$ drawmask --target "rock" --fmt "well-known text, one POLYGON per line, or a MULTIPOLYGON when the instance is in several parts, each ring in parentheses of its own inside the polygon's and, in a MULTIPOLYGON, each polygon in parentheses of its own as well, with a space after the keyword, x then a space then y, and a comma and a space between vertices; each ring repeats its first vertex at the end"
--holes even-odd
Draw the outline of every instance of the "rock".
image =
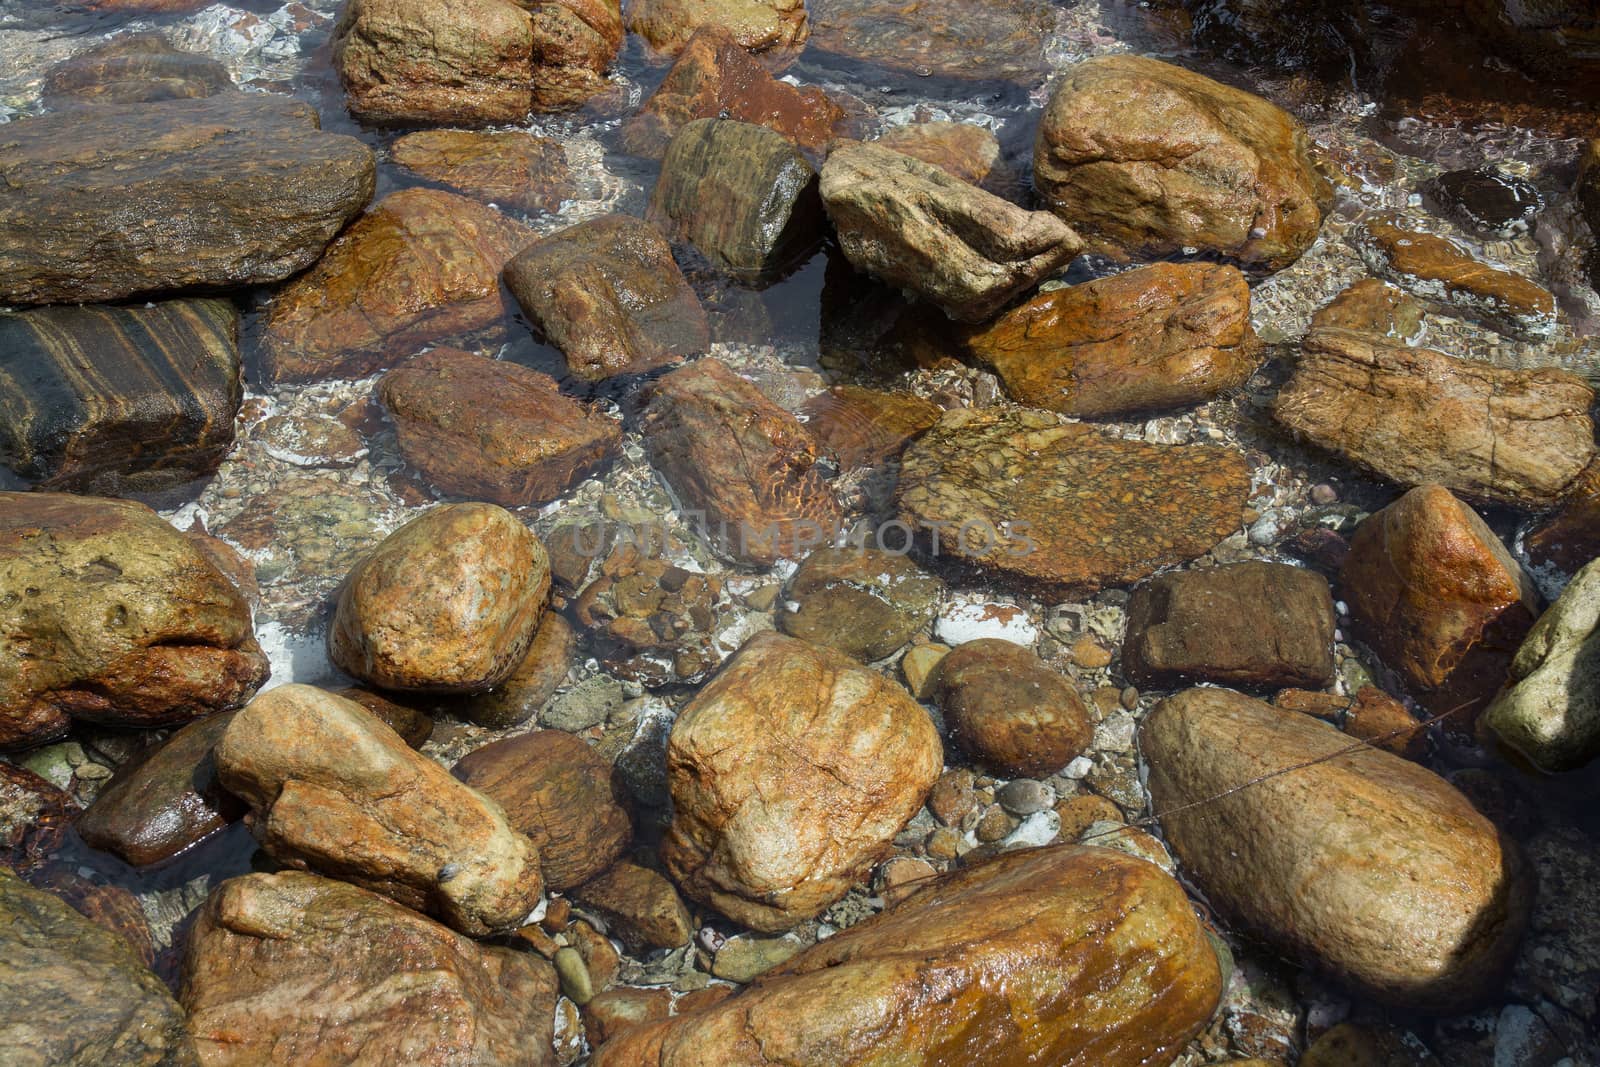
POLYGON ((1015 184, 1015 176, 1001 158, 1000 144, 994 133, 985 127, 970 123, 941 121, 911 123, 890 128, 877 138, 877 144, 936 166, 957 178, 996 193, 1015 184))
POLYGON ((249 608, 235 588, 180 534, 141 503, 51 493, 0 493, 0 749, 26 747, 65 735, 74 720, 135 727, 173 725, 241 705, 266 679, 269 667, 252 634, 249 608))
POLYGON ((237 714, 215 749, 216 770, 224 787, 250 804, 253 832, 264 850, 282 864, 316 870, 380 893, 404 905, 435 915, 454 929, 475 936, 515 929, 537 904, 541 889, 538 853, 530 840, 512 828, 500 805, 454 779, 442 766, 408 748, 400 737, 357 704, 308 686, 291 683, 265 692, 237 714))
POLYGON ((0 315, 0 459, 20 476, 44 488, 96 494, 161 493, 215 472, 234 440, 234 421, 242 400, 237 309, 228 301, 205 299, 126 307, 57 307, 0 315))
POLYGON ((478 944, 364 889, 298 871, 275 874, 251 874, 226 881, 208 897, 189 935, 181 996, 205 1064, 289 1062, 391 1062, 445 1064, 514 1063, 554 1067, 551 1042, 557 983, 549 965, 533 954, 497 945, 478 944))
POLYGON ((673 949, 688 943, 694 931, 693 920, 671 883, 657 872, 624 861, 612 865, 604 874, 576 889, 570 894, 579 904, 601 916, 607 923, 609 933, 636 954, 656 949, 673 949))
POLYGON ((660 853, 668 871, 691 897, 756 930, 776 933, 814 916, 839 898, 886 854, 894 836, 919 808, 942 768, 942 747, 928 715, 896 684, 832 651, 766 631, 751 638, 681 711, 668 743, 667 767, 674 814, 660 853))
POLYGON ((234 287, 279 282, 313 264, 336 233, 367 204, 374 189, 375 162, 371 151, 354 138, 320 132, 315 112, 306 104, 269 93, 226 93, 203 99, 99 106, 9 122, 0 138, 0 182, 9 190, 0 211, 0 304, 90 303, 202 287, 234 287))
POLYGON ((855 267, 888 284, 913 291, 960 321, 979 323, 1068 263, 1083 247, 1073 230, 1047 212, 1030 212, 963 182, 938 167, 874 144, 847 142, 833 146, 822 170, 820 193, 845 255, 855 267))
POLYGON ((812 51, 918 77, 933 75, 961 80, 1015 82, 1032 87, 1043 81, 1049 69, 1041 44, 1055 31, 1055 11, 1041 0, 917 0, 900 4, 886 4, 871 0, 811 0, 812 51))
POLYGON ((740 561, 768 565, 783 557, 795 557, 831 538, 842 516, 831 489, 815 466, 819 457, 816 443, 797 420, 717 359, 705 358, 665 375, 654 384, 639 425, 652 463, 688 507, 697 511, 703 528, 718 547, 740 561))
POLYGON ((651 224, 621 214, 610 214, 567 228, 528 247, 507 264, 504 280, 534 327, 563 352, 569 373, 588 382, 619 375, 648 372, 702 352, 709 346, 709 328, 704 310, 673 258, 665 237, 651 224))
POLYGON ((1207 445, 1161 446, 1111 437, 1082 424, 1063 424, 1044 412, 964 409, 948 412, 903 455, 898 495, 899 517, 926 538, 941 536, 936 555, 981 567, 1002 579, 1059 592, 1083 592, 1136 581, 1163 567, 1193 559, 1239 528, 1250 479, 1244 456, 1230 449, 1207 445))
POLYGON ((751 1067, 776 1062, 812 1065, 864 1064, 874 1057, 909 1063, 1090 1063, 1106 1067, 1169 1062, 1207 1024, 1223 987, 1215 954, 1179 885, 1152 865, 1104 849, 1065 847, 1011 853, 938 880, 895 907, 824 940, 770 971, 743 992, 707 1008, 629 1031, 599 1049, 594 1067, 685 1067, 710 1047, 727 1067, 751 1067), (826 1009, 843 1003, 849 1012, 826 1009))
POLYGON ((1321 688, 1332 683, 1334 672, 1333 645, 1337 620, 1327 580, 1312 571, 1280 563, 1248 561, 1210 569, 1162 574, 1136 588, 1128 604, 1123 659, 1125 675, 1140 685, 1170 688, 1182 683, 1210 682, 1237 687, 1280 688, 1290 686, 1321 688))
POLYGON ((39 868, 44 867, 61 848, 80 810, 78 804, 71 795, 34 772, 8 762, 0 762, 0 866, 7 867, 23 878, 31 878, 39 868))
POLYGON ((1372 748, 1351 749, 1345 736, 1322 723, 1225 690, 1196 688, 1162 701, 1141 727, 1141 748, 1149 767, 1149 790, 1169 846, 1213 906, 1261 935, 1277 950, 1313 961, 1360 994, 1414 1011, 1456 1014, 1497 991, 1526 924, 1532 891, 1516 848, 1455 789, 1418 765, 1372 748))
POLYGON ((591 1047, 595 1047, 613 1039, 630 1028, 669 1017, 672 1006, 671 990, 661 988, 651 989, 625 988, 610 991, 597 997, 585 1006, 584 1025, 591 1047))
POLYGON ((135 957, 142 966, 153 969, 156 964, 156 951, 148 920, 137 896, 127 889, 117 885, 95 883, 67 867, 55 865, 33 875, 30 881, 34 888, 43 889, 57 896, 90 921, 121 938, 134 952, 135 957))
POLYGON ((846 133, 853 122, 849 112, 820 88, 795 86, 779 81, 741 46, 734 34, 721 26, 705 25, 692 36, 659 87, 634 116, 623 122, 621 146, 631 155, 660 160, 677 131, 694 119, 721 118, 767 126, 808 152, 820 153, 833 137, 846 133))
POLYGON ((1038 295, 964 339, 969 353, 994 368, 1011 395, 1021 403, 1081 417, 1104 417, 1197 404, 1242 387, 1260 363, 1260 348, 1250 323, 1250 294, 1245 277, 1235 268, 1211 263, 1154 265, 1038 295))
POLYGON ((953 739, 971 754, 1005 776, 1045 776, 1058 771, 1087 748, 1093 736, 1083 701, 1068 680, 1046 666, 1031 650, 1004 640, 987 638, 965 643, 944 656, 937 669, 935 698, 948 723, 953 739))
POLYGON ((280 291, 266 315, 262 356, 264 373, 274 382, 298 382, 334 377, 361 377, 396 364, 399 356, 423 346, 499 334, 510 309, 500 290, 499 275, 506 262, 536 238, 531 230, 474 201, 438 190, 410 187, 388 195, 339 237, 316 266, 280 291))
POLYGON ((28 887, 8 870, 0 868, 0 959, 0 999, 8 1008, 0 1028, 0 1044, 12 1050, 7 1057, 19 1064, 124 1064, 145 1067, 193 1067, 198 1064, 182 1011, 158 977, 141 964, 123 938, 89 921, 52 894, 28 887))
POLYGON ((1310 1044, 1300 1061, 1301 1067, 1441 1067, 1439 1061, 1407 1034, 1387 1027, 1378 1027, 1344 1022, 1329 1029, 1310 1044))
POLYGON ((915 645, 905 653, 900 662, 900 666, 908 691, 918 700, 931 699, 938 665, 949 651, 947 646, 931 642, 926 644, 915 645))
POLYGON ((728 981, 743 984, 751 982, 762 974, 792 958, 800 951, 802 946, 796 941, 788 937, 770 938, 740 937, 729 938, 716 952, 712 972, 715 977, 728 981))
POLYGON ((620 451, 621 431, 616 422, 563 395, 554 379, 528 367, 449 348, 437 348, 411 359, 382 377, 377 393, 393 419, 401 456, 436 488, 452 494, 512 507, 547 503, 560 497, 578 483, 602 470, 620 451))
MULTIPOLYGON (((1574 192, 1582 216, 1588 224, 1591 232, 1596 238, 1600 238, 1600 138, 1594 138, 1588 142, 1580 157, 1578 177, 1574 192)), ((1591 276, 1595 274, 1600 268, 1591 267, 1591 276)), ((1595 258, 1591 253, 1591 263, 1595 258)))
POLYGON ((1482 722, 1498 739, 1544 771, 1553 772, 1576 769, 1600 754, 1600 632, 1600 564, 1597 560, 1580 569, 1555 603, 1532 626, 1511 664, 1506 686, 1483 713, 1482 722))
POLYGON ((1007 783, 997 791, 996 798, 1004 810, 1017 817, 1027 817, 1053 808, 1056 798, 1053 790, 1039 781, 1019 777, 1007 783))
POLYGON ((777 614, 776 623, 784 633, 811 643, 834 648, 864 663, 889 656, 931 623, 943 593, 943 582, 924 571, 905 556, 884 550, 822 547, 812 552, 789 580, 784 607, 777 614))
POLYGON ((528 528, 506 510, 486 503, 443 504, 412 520, 386 538, 351 570, 342 588, 327 639, 332 661, 355 677, 383 688, 427 692, 465 693, 485 691, 506 680, 526 656, 549 598, 549 567, 543 547, 528 528))
POLYGON ((1311 320, 1311 329, 1330 328, 1350 330, 1376 335, 1387 340, 1411 343, 1419 339, 1424 329, 1422 306, 1405 292, 1376 279, 1364 278, 1343 289, 1332 301, 1314 314, 1311 320))
POLYGON ((490 744, 469 753, 455 764, 454 775, 503 806, 513 827, 528 836, 538 850, 543 875, 547 888, 561 892, 591 880, 609 868, 626 850, 633 836, 626 793, 609 764, 581 739, 557 730, 539 730, 490 744))
POLYGON ((892 393, 846 384, 834 386, 806 402, 800 411, 808 430, 846 468, 874 465, 898 456, 907 444, 939 419, 942 410, 935 404, 909 393, 892 393))
POLYGON ((533 106, 536 111, 561 111, 578 107, 609 86, 603 74, 618 53, 625 35, 620 0, 516 0, 532 13, 533 106))
POLYGON ((160 862, 209 836, 244 814, 245 806, 222 788, 216 777, 213 750, 234 715, 220 714, 190 724, 140 758, 123 765, 74 825, 89 846, 114 853, 132 866, 141 867, 160 862))
POLYGON ((1536 186, 1526 179, 1495 166, 1487 166, 1479 168, 1449 171, 1425 182, 1422 187, 1425 200, 1468 230, 1502 240, 1510 240, 1527 234, 1533 226, 1535 217, 1544 207, 1543 198, 1536 186))
POLYGON ((1317 329, 1308 334, 1294 372, 1275 400, 1274 417, 1292 433, 1406 487, 1436 482, 1476 500, 1526 507, 1547 506, 1562 497, 1594 455, 1594 429, 1588 411, 1595 394, 1582 379, 1565 371, 1506 369, 1345 330, 1317 329))
POLYGON ((635 0, 628 11, 626 27, 641 37, 656 51, 675 56, 683 50, 696 30, 703 26, 717 26, 727 30, 742 49, 752 53, 799 53, 810 33, 804 0, 635 0))
POLYGON ((756 124, 718 119, 699 119, 683 125, 674 135, 663 159, 661 174, 651 195, 647 216, 676 242, 693 244, 714 266, 749 284, 776 277, 809 255, 822 240, 824 224, 815 171, 792 143, 779 133, 756 124))
MULTIPOLYGON (((954 646, 985 638, 999 639, 1031 648, 1039 639, 1040 629, 1024 607, 1004 600, 988 599, 977 593, 956 593, 947 599, 935 624, 934 631, 938 640, 954 646)), ((957 532, 959 546, 962 534, 957 532)))
POLYGON ((1435 715, 1460 708, 1455 722, 1469 722, 1500 686, 1516 652, 1538 614, 1538 596, 1532 580, 1478 516, 1441 486, 1422 486, 1363 521, 1356 531, 1340 580, 1355 635, 1375 651, 1386 666, 1395 671, 1435 715))
POLYGON ((626 698, 621 683, 607 674, 595 674, 579 682, 552 702, 539 716, 539 724, 547 728, 573 733, 580 732, 601 725, 622 708, 626 698))
POLYGON ((1345 712, 1340 726, 1346 734, 1413 761, 1421 762, 1427 754, 1427 731, 1417 721, 1403 703, 1372 686, 1362 686, 1345 712))
POLYGON ((1531 562, 1538 567, 1553 567, 1567 574, 1574 573, 1590 561, 1600 556, 1600 464, 1592 462, 1573 483, 1560 509, 1527 532, 1524 538, 1524 547, 1531 562))
POLYGON ((390 159, 420 177, 446 185, 457 192, 484 202, 499 204, 527 213, 558 212, 563 201, 579 198, 578 190, 561 143, 519 130, 501 131, 424 130, 399 137, 390 147, 390 159))
POLYGON ((207 56, 176 49, 156 33, 137 33, 122 35, 54 65, 46 72, 41 90, 41 101, 53 112, 82 105, 155 103, 168 100, 204 98, 235 89, 226 66, 207 56))
POLYGON ((336 695, 360 705, 400 736, 411 749, 420 750, 431 736, 434 726, 433 718, 413 708, 405 706, 375 692, 357 687, 346 687, 331 691, 336 695))
POLYGON ((450 710, 480 726, 490 729, 505 729, 530 720, 540 711, 567 677, 574 663, 578 639, 570 623, 556 611, 546 611, 541 620, 529 651, 509 678, 491 690, 464 698, 451 704, 450 710))
POLYGON ((1041 118, 1035 149, 1035 184, 1042 198, 1099 251, 1142 258, 1210 251, 1256 269, 1279 270, 1294 262, 1316 238, 1330 190, 1308 156, 1308 135, 1291 115, 1263 99, 1169 64, 1131 54, 1095 57, 1070 67, 1056 86, 1041 118))
POLYGON ((1546 340, 1555 330, 1557 308, 1553 294, 1521 275, 1487 265, 1445 238, 1404 227, 1394 215, 1381 215, 1352 230, 1349 239, 1373 273, 1445 309, 1478 318, 1503 333, 1533 341, 1546 340))
POLYGON ((552 960, 559 978, 563 994, 580 1006, 586 1005, 595 995, 593 984, 581 955, 574 947, 560 947, 556 952, 552 960))

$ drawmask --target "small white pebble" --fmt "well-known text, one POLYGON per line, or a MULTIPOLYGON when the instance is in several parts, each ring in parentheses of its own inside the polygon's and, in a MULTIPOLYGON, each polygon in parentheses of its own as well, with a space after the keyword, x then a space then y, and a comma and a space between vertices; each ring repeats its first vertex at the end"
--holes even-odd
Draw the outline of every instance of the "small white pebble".
POLYGON ((1075 780, 1085 779, 1093 769, 1093 762, 1085 756, 1079 756, 1072 760, 1061 772, 1065 777, 1075 780))

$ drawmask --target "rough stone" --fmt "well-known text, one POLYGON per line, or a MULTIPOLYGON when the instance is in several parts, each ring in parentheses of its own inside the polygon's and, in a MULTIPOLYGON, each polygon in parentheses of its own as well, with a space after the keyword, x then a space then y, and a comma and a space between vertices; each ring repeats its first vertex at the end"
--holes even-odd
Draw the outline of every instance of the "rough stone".
POLYGON ((584 1007, 584 1029, 592 1047, 601 1045, 629 1029, 670 1016, 672 1004, 672 993, 666 989, 643 989, 627 988, 610 991, 597 997, 584 1007))
POLYGON ((521 724, 533 718, 551 698, 573 668, 577 646, 577 636, 571 624, 556 611, 546 611, 541 620, 529 651, 511 676, 494 688, 450 703, 449 710, 481 726, 491 729, 504 729, 521 724))
POLYGON ((558 211, 563 201, 577 199, 579 193, 561 143, 519 130, 501 131, 423 130, 400 137, 389 147, 392 161, 423 178, 441 183, 464 195, 530 213, 558 211))
POLYGON ((710 25, 725 28, 743 49, 752 53, 774 52, 778 62, 802 49, 810 33, 805 0, 634 0, 627 13, 627 28, 646 40, 655 51, 677 56, 700 27, 710 25))
POLYGON ((834 648, 864 663, 889 656, 931 623, 943 593, 943 582, 924 571, 904 555, 881 550, 822 547, 812 552, 789 580, 784 607, 777 614, 776 623, 784 633, 809 642, 834 648))
POLYGON ((38 869, 47 865, 64 844, 69 829, 79 814, 79 806, 71 795, 31 770, 8 762, 0 762, 0 866, 7 867, 23 878, 32 877, 38 869))
POLYGON ((610 86, 603 74, 617 55, 625 35, 620 0, 515 0, 531 13, 533 40, 532 104, 536 111, 561 111, 578 107, 610 86))
POLYGON ((227 67, 206 55, 176 49, 157 33, 136 33, 119 36, 52 66, 45 76, 41 91, 42 102, 53 111, 81 105, 154 103, 167 100, 204 98, 235 89, 227 67))
POLYGON ((898 456, 907 444, 939 419, 942 410, 935 404, 909 393, 892 393, 847 384, 834 386, 810 400, 800 410, 812 435, 846 468, 874 465, 898 456))
POLYGON ((1088 747, 1093 735, 1082 699, 1067 679, 1045 665, 1031 650, 1002 639, 985 638, 965 643, 944 656, 937 669, 935 698, 950 727, 952 738, 971 754, 1006 776, 1043 777, 1059 770, 1088 747))
POLYGON ((792 958, 801 950, 801 945, 790 937, 760 938, 742 936, 728 939, 717 951, 712 968, 713 975, 724 980, 743 984, 751 982, 762 974, 792 958))
POLYGON ((1364 278, 1343 289, 1336 297, 1312 316, 1311 329, 1328 328, 1351 330, 1376 335, 1387 340, 1410 343, 1420 338, 1424 328, 1422 307, 1413 297, 1401 290, 1374 278, 1364 278))
POLYGON ((655 871, 624 861, 612 865, 604 874, 576 889, 570 894, 578 903, 600 915, 607 923, 609 933, 634 952, 647 952, 654 949, 673 949, 688 943, 694 931, 694 921, 670 881, 655 871))
POLYGON ((813 51, 918 77, 934 75, 960 80, 1014 82, 1032 87, 1043 81, 1049 69, 1041 44, 1055 31, 1055 12, 1049 4, 1035 0, 911 0, 907 3, 886 4, 873 0, 810 0, 813 51))

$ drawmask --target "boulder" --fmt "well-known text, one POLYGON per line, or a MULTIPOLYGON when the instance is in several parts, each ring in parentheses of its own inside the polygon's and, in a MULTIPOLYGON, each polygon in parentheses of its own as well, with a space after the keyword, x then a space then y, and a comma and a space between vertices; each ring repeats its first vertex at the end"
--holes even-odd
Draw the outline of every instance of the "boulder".
POLYGON ((550 575, 545 551, 535 535, 512 514, 490 503, 441 504, 409 522, 383 540, 352 569, 343 586, 328 635, 328 649, 335 664, 361 680, 388 689, 452 693, 485 691, 509 677, 525 657, 549 599, 550 575))
POLYGON ((709 346, 709 327, 704 309, 674 260, 666 239, 654 225, 629 216, 611 213, 562 230, 535 243, 510 260, 505 269, 505 283, 536 330, 563 353, 569 373, 588 382, 619 375, 646 373, 702 352, 709 346))
POLYGON ((26 747, 65 735, 74 720, 135 727, 173 725, 242 705, 267 678, 268 664, 253 636, 249 608, 232 584, 184 537, 144 505, 125 501, 50 493, 0 493, 0 748, 26 747))
POLYGON ((1056 31, 1056 10, 1045 0, 918 0, 889 4, 876 0, 810 0, 812 51, 824 59, 834 57, 859 70, 862 64, 920 78, 932 75, 965 81, 999 81, 1034 86, 1042 82, 1049 71, 1042 43, 1056 31))
POLYGON ((1165 62, 1129 54, 1095 57, 1070 67, 1056 86, 1040 120, 1035 149, 1035 185, 1045 202, 1079 231, 1095 250, 1142 259, 1196 251, 1217 253, 1252 268, 1279 270, 1294 262, 1316 238, 1330 190, 1309 157, 1307 133, 1290 114, 1258 97, 1165 62))
POLYGON ((608 931, 634 953, 643 955, 657 949, 673 949, 688 944, 696 925, 671 882, 655 871, 624 861, 613 865, 600 876, 573 890, 571 896, 583 907, 597 914, 606 922, 608 931))
POLYGON ((1311 961, 1362 995, 1411 1011, 1457 1014, 1498 991, 1527 922, 1532 887, 1515 845, 1442 778, 1397 756, 1357 744, 1325 723, 1222 689, 1196 688, 1162 701, 1141 726, 1141 749, 1149 766, 1149 790, 1166 838, 1187 874, 1216 909, 1265 938, 1276 950, 1311 961))
POLYGON ((903 554, 878 549, 822 546, 812 552, 790 578, 775 622, 784 633, 813 644, 827 646, 865 663, 889 656, 932 622, 945 589, 941 580, 923 570, 903 554))
POLYGON ((1406 487, 1436 482, 1475 500, 1531 508, 1551 505, 1566 493, 1595 454, 1594 428, 1588 412, 1595 393, 1578 375, 1554 369, 1518 370, 1459 358, 1362 333, 1326 328, 1309 332, 1293 372, 1274 402, 1274 417, 1293 434, 1406 487))
POLYGON ((1216 956, 1180 885, 1155 866, 1105 849, 1070 846, 1012 853, 938 879, 889 910, 834 935, 768 971, 745 991, 711 1006, 626 1031, 599 1048, 594 1067, 689 1067, 715 1048, 718 1065, 757 1067, 779 1062, 800 1067, 855 1067, 884 1062, 915 1064, 1040 1063, 1127 1067, 1171 1062, 1209 1020, 1221 994, 1222 980, 1216 956))
POLYGON ((957 178, 996 193, 1015 185, 1016 177, 1001 157, 1001 147, 995 134, 987 128, 973 123, 946 121, 930 121, 894 126, 884 131, 876 140, 877 144, 936 166, 957 178))
POLYGON ((941 658, 933 673, 933 696, 946 719, 953 739, 965 750, 1004 777, 1042 777, 1057 772, 1087 749, 1094 736, 1083 701, 1068 679, 1048 667, 1028 648, 999 638, 980 638, 961 645, 941 658))
POLYGON ((837 652, 767 631, 752 637, 680 713, 668 742, 667 771, 674 817, 660 851, 667 869, 687 894, 755 930, 780 932, 820 913, 885 856, 895 835, 921 806, 943 767, 941 744, 929 717, 898 684, 862 667, 837 652))
POLYGON ((610 86, 603 72, 617 56, 625 35, 620 0, 515 0, 530 12, 532 33, 532 103, 535 111, 561 111, 577 108, 610 86))
POLYGON ((445 492, 512 507, 548 503, 602 469, 620 451, 621 433, 616 422, 561 394, 557 381, 528 367, 449 348, 436 348, 386 373, 379 383, 378 394, 394 421, 399 449, 406 462, 437 488, 445 492))
POLYGON ((360 377, 394 365, 402 357, 426 345, 502 335, 510 309, 500 289, 499 276, 506 262, 536 239, 534 232, 480 203, 440 190, 407 188, 388 195, 337 239, 315 267, 281 290, 268 310, 262 342, 263 371, 271 382, 301 382, 333 377, 360 377))
POLYGON ((488 729, 503 729, 521 724, 534 717, 566 679, 575 661, 577 637, 570 623, 556 611, 546 611, 541 620, 529 651, 511 676, 491 690, 452 701, 448 706, 452 712, 488 729))
POLYGON ((986 320, 1011 300, 1066 265, 1083 247, 1070 227, 1046 212, 1029 212, 956 178, 940 168, 879 145, 853 142, 834 145, 821 172, 820 193, 845 255, 855 267, 893 286, 907 289, 938 305, 953 318, 972 323, 986 320))
POLYGON ((1242 387, 1260 363, 1261 349, 1250 323, 1250 294, 1246 279, 1236 268, 1222 264, 1157 264, 1038 295, 964 338, 969 353, 995 369, 1008 391, 1019 403, 1081 417, 1116 416, 1197 404, 1242 387))
POLYGON ((392 161, 422 178, 439 183, 471 198, 530 213, 558 211, 563 201, 577 199, 579 192, 561 143, 520 130, 501 131, 425 130, 400 136, 389 148, 392 161))
POLYGON ((176 49, 157 33, 135 33, 118 36, 52 66, 46 73, 41 88, 41 101, 53 112, 82 105, 155 103, 168 100, 204 98, 235 89, 226 66, 208 56, 176 49))
POLYGON ((204 287, 238 287, 279 282, 315 263, 335 234, 368 203, 374 190, 375 164, 372 152, 353 137, 321 133, 315 111, 304 103, 269 93, 225 93, 201 99, 100 106, 11 121, 0 135, 0 183, 8 190, 0 209, 0 304, 90 303, 204 287))
POLYGON ((804 0, 633 0, 627 15, 627 28, 641 37, 656 51, 674 56, 679 55, 699 27, 710 25, 726 29, 742 49, 752 53, 772 52, 779 63, 803 49, 810 32, 804 0))
POLYGON ((898 456, 907 444, 939 419, 941 411, 938 405, 909 393, 893 393, 847 384, 834 386, 806 402, 800 410, 807 429, 847 469, 878 464, 898 456))
POLYGON ((1322 328, 1334 328, 1372 334, 1387 340, 1411 343, 1419 339, 1424 329, 1424 312, 1420 304, 1408 294, 1377 279, 1363 278, 1345 288, 1331 301, 1313 315, 1310 324, 1313 331, 1322 328))
POLYGON ((299 871, 249 875, 224 881, 207 899, 189 933, 181 995, 204 1064, 310 1063, 467 1065, 512 1064, 555 1067, 551 1044, 557 985, 551 966, 535 954, 503 946, 477 944, 416 913, 362 889, 299 871))
POLYGON ((252 830, 264 850, 282 864, 316 871, 375 891, 411 908, 433 914, 454 929, 475 936, 515 929, 537 905, 542 889, 538 853, 531 840, 513 828, 500 805, 452 777, 440 764, 411 750, 399 736, 358 704, 309 686, 292 684, 265 691, 237 714, 214 749, 216 768, 223 786, 250 805, 252 830))

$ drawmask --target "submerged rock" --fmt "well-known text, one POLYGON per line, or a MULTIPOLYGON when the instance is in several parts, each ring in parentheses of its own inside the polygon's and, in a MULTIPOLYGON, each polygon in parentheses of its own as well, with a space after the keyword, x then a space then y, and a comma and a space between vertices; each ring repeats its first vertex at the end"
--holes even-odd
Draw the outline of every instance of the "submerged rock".
POLYGON ((1527 532, 1523 540, 1524 547, 1531 562, 1536 566, 1553 567, 1568 574, 1574 573, 1595 558, 1600 558, 1600 464, 1592 462, 1573 483, 1560 509, 1527 532))
POLYGON ((1001 158, 1001 149, 997 136, 987 128, 973 123, 942 121, 929 121, 891 127, 878 137, 875 143, 938 167, 964 181, 997 193, 1014 182, 1016 178, 1001 158))
POLYGON ((895 457, 917 436, 938 421, 942 411, 938 405, 909 393, 893 393, 847 384, 836 386, 806 402, 801 411, 807 429, 846 468, 874 465, 895 457))
POLYGON ((784 53, 798 53, 810 35, 805 0, 636 0, 630 6, 627 17, 627 28, 646 40, 653 49, 669 55, 679 54, 699 27, 710 25, 726 29, 744 50, 754 53, 772 52, 780 63, 786 57, 784 53))
POLYGON ((1449 171, 1427 181, 1422 187, 1425 198, 1441 211, 1468 229, 1503 240, 1509 240, 1528 233, 1534 224, 1534 218, 1544 207, 1543 196, 1532 182, 1493 165, 1479 168, 1449 171))
POLYGON ((423 130, 397 138, 389 150, 392 161, 425 179, 438 182, 474 199, 506 206, 529 213, 558 211, 563 201, 577 198, 578 192, 561 143, 518 130, 489 132, 450 130, 423 130))
POLYGON ((166 100, 204 98, 236 88, 225 65, 206 55, 177 49, 156 33, 134 33, 117 37, 54 65, 46 74, 41 89, 41 101, 53 111, 82 105, 155 103, 166 100))
POLYGON ((878 549, 821 547, 809 554, 790 579, 785 592, 785 602, 775 618, 779 628, 791 636, 838 650, 865 663, 889 656, 932 622, 944 590, 943 583, 903 555, 878 549))
POLYGON ((930 75, 966 80, 1014 82, 1032 87, 1043 81, 1049 69, 1041 45, 1054 32, 1056 11, 1046 0, 916 0, 905 3, 885 3, 880 0, 811 0, 812 51, 920 77, 930 75))
POLYGON ((952 737, 969 753, 1002 775, 1042 777, 1057 772, 1088 748, 1094 736, 1082 699, 1068 680, 1048 667, 1029 649, 1002 639, 982 638, 964 643, 941 658, 933 675, 933 694, 950 727, 952 737))
POLYGON ((642 955, 656 949, 673 949, 687 944, 694 932, 693 919, 670 881, 655 871, 624 861, 613 865, 602 875, 573 890, 571 895, 579 904, 603 917, 609 931, 631 951, 642 955))
POLYGON ((1410 343, 1419 339, 1424 330, 1423 309, 1415 299, 1403 291, 1374 278, 1364 278, 1343 289, 1335 298, 1312 316, 1311 329, 1330 328, 1349 330, 1375 335, 1386 340, 1410 343))
POLYGON ((535 716, 565 680, 574 663, 578 639, 571 625, 558 612, 547 610, 540 621, 537 632, 527 654, 511 676, 491 690, 456 700, 448 705, 449 710, 481 726, 491 729, 502 729, 522 724, 535 716))

